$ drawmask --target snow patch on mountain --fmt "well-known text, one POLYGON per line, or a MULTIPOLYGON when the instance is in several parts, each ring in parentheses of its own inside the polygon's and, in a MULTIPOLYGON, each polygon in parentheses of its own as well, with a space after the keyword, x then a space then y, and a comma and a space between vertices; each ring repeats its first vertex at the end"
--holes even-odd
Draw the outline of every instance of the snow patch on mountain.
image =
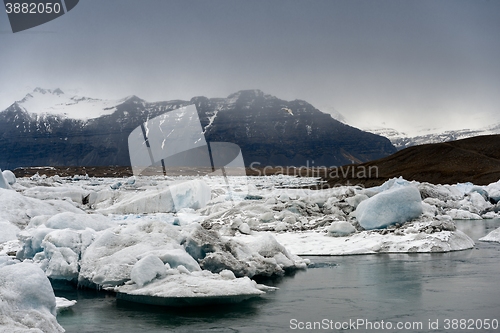
POLYGON ((401 132, 395 129, 391 128, 377 127, 365 128, 362 130, 386 137, 387 137, 398 150, 413 146, 434 143, 438 143, 463 139, 478 136, 487 135, 500 134, 500 123, 477 129, 444 130, 437 128, 428 129, 420 131, 421 134, 412 136, 404 132, 401 132))
POLYGON ((116 110, 115 106, 120 104, 128 99, 116 100, 104 100, 85 97, 68 95, 59 89, 52 90, 48 89, 36 88, 33 92, 29 93, 21 100, 16 102, 16 104, 30 114, 39 117, 46 115, 58 115, 70 118, 83 120, 96 118, 105 115, 111 114, 116 110))

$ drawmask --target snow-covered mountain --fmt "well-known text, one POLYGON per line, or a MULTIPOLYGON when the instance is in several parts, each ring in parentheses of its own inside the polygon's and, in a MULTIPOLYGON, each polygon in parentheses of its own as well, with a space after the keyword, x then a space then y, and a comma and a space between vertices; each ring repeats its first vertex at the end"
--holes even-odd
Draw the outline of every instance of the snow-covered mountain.
POLYGON ((225 98, 194 97, 189 101, 177 100, 151 103, 134 96, 117 101, 110 101, 68 96, 59 89, 49 90, 37 88, 22 100, 14 103, 0 114, 0 168, 47 165, 58 166, 75 166, 129 165, 128 136, 135 128, 150 119, 183 106, 195 104, 204 134, 207 142, 231 142, 240 146, 247 167, 256 162, 261 166, 331 166, 363 162, 386 156, 397 151, 388 139, 360 130, 337 121, 329 114, 323 113, 303 100, 285 101, 257 90, 240 91, 225 98))
POLYGON ((30 114, 42 117, 49 115, 55 115, 68 118, 85 120, 111 114, 116 110, 115 106, 121 103, 127 99, 117 100, 103 100, 86 97, 69 95, 64 93, 61 89, 56 89, 52 90, 48 89, 36 88, 33 92, 29 93, 21 100, 16 102, 17 106, 24 110, 30 114))
POLYGON ((440 131, 437 129, 430 130, 424 134, 412 136, 392 128, 366 128, 363 130, 382 136, 387 137, 395 147, 399 150, 412 146, 433 143, 438 143, 457 140, 479 136, 485 135, 500 134, 500 123, 492 125, 483 128, 475 129, 470 129, 450 130, 440 131))

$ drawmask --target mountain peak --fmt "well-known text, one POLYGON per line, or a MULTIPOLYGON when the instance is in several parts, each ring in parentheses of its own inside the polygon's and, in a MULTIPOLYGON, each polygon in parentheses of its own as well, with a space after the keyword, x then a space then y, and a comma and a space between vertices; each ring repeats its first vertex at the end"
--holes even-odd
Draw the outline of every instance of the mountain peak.
POLYGON ((249 90, 241 90, 235 93, 231 94, 226 98, 230 99, 234 99, 237 100, 241 98, 253 98, 264 97, 265 95, 261 90, 257 89, 253 89, 249 90))
POLYGON ((59 88, 57 88, 53 90, 49 89, 46 89, 38 87, 33 90, 33 93, 49 94, 58 95, 62 95, 65 93, 59 88))
POLYGON ((132 95, 128 96, 122 100, 124 104, 125 102, 132 103, 141 103, 146 101, 142 99, 135 95, 132 95))

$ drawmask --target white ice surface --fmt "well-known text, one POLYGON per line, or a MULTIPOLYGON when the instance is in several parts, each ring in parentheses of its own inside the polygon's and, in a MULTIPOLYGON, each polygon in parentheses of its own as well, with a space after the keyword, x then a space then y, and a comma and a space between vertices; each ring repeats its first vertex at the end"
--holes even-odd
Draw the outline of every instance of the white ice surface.
POLYGON ((15 175, 12 171, 8 170, 4 170, 3 172, 2 170, 2 174, 4 178, 8 183, 10 185, 14 185, 16 183, 16 179, 15 175))
POLYGON ((104 214, 114 213, 115 214, 137 214, 175 212, 183 208, 199 209, 204 207, 211 197, 211 189, 203 180, 191 180, 189 181, 175 184, 157 189, 134 194, 108 208, 102 209, 98 211, 104 214))
POLYGON ((56 312, 59 313, 70 308, 76 304, 78 302, 75 300, 69 300, 65 298, 61 297, 56 297, 56 312))
POLYGON ((74 119, 90 119, 112 113, 116 110, 115 106, 123 102, 125 100, 103 100, 84 97, 67 94, 59 90, 42 89, 38 88, 26 95, 24 99, 16 103, 30 113, 40 117, 45 114, 58 115, 62 117, 68 117, 74 119))
POLYGON ((141 288, 146 284, 150 282, 156 278, 160 276, 165 275, 166 271, 165 263, 160 259, 156 256, 152 255, 148 255, 135 263, 131 271, 130 276, 131 280, 136 283, 139 288, 141 288))
POLYGON ((354 226, 350 223, 346 221, 334 221, 330 226, 328 229, 328 235, 332 236, 337 237, 347 236, 356 232, 356 230, 354 226))
POLYGON ((419 217, 423 212, 419 190, 415 187, 411 186, 398 186, 379 193, 372 197, 361 202, 356 209, 356 217, 361 226, 367 230, 383 228, 398 223, 403 223, 419 217))
POLYGON ((0 266, 0 332, 40 332, 49 333, 62 332, 65 330, 57 323, 56 316, 56 299, 50 283, 42 270, 35 265, 28 263, 20 263, 11 265, 0 266))
POLYGON ((8 241, 17 240, 17 234, 20 230, 18 227, 11 223, 7 221, 4 221, 0 220, 0 243, 3 243, 8 241))
POLYGON ((64 202, 59 203, 51 202, 50 203, 37 199, 27 197, 15 191, 3 189, 0 188, 0 219, 6 220, 21 228, 25 227, 29 222, 32 217, 43 215, 54 215, 63 211, 67 211, 64 202))
POLYGON ((479 239, 480 241, 495 242, 500 243, 500 228, 497 229, 491 232, 487 235, 486 236, 479 239))
POLYGON ((252 297, 260 296, 265 293, 262 289, 268 289, 259 285, 247 277, 239 278, 234 278, 224 270, 220 274, 216 274, 206 271, 200 271, 189 273, 181 273, 176 269, 172 269, 168 271, 166 276, 142 287, 135 284, 129 284, 115 288, 115 291, 119 293, 118 298, 144 303, 167 305, 198 305, 206 302, 215 303, 230 303, 240 301, 252 297))
POLYGON ((8 181, 4 176, 4 175, 0 168, 0 189, 7 189, 7 190, 11 189, 11 187, 8 181))
POLYGON ((48 228, 57 229, 63 229, 67 228, 77 230, 83 230, 87 228, 90 228, 96 231, 104 230, 112 227, 117 224, 109 218, 100 214, 77 214, 70 212, 63 212, 55 215, 51 217, 44 223, 48 228))
POLYGON ((346 237, 327 237, 325 233, 313 231, 308 231, 299 233, 280 233, 275 235, 276 239, 293 253, 297 255, 346 255, 363 254, 386 253, 399 253, 404 252, 413 253, 444 252, 468 249, 474 247, 474 242, 466 235, 460 231, 444 231, 432 234, 420 233, 406 233, 402 235, 396 235, 392 234, 384 235, 370 231, 366 231, 346 237))

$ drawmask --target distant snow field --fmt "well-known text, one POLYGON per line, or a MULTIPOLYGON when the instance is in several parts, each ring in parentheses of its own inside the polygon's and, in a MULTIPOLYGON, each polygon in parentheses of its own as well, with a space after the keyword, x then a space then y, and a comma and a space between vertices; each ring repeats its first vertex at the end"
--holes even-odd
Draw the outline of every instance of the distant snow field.
POLYGON ((21 100, 16 102, 21 107, 29 113, 39 117, 46 114, 83 120, 97 118, 101 116, 111 114, 116 110, 115 106, 118 105, 127 99, 117 100, 104 100, 85 97, 68 95, 59 89, 52 90, 37 88, 34 91, 28 94, 21 100))
MULTIPOLYGON (((118 297, 130 301, 161 305, 189 306, 194 304, 236 302, 276 290, 254 282, 253 277, 281 276, 293 270, 306 269, 309 261, 297 255, 343 255, 385 253, 444 252, 471 249, 475 242, 455 227, 454 218, 471 219, 500 218, 500 181, 486 186, 476 186, 472 184, 436 185, 392 179, 378 187, 368 188, 345 186, 316 191, 302 188, 317 183, 318 179, 286 176, 250 177, 234 177, 228 182, 222 177, 133 177, 128 179, 92 178, 85 175, 67 177, 36 175, 30 178, 15 179, 11 173, 3 171, 0 175, 0 280, 10 284, 8 290, 0 283, 0 295, 8 293, 9 301, 1 303, 0 321, 12 329, 40 328, 44 332, 61 330, 55 319, 56 313, 75 304, 70 300, 56 300, 51 289, 45 290, 51 279, 55 286, 66 283, 116 292, 118 297), (44 286, 44 293, 34 301, 25 280, 15 278, 27 273, 44 286)), ((480 240, 499 242, 500 228, 480 240)))

